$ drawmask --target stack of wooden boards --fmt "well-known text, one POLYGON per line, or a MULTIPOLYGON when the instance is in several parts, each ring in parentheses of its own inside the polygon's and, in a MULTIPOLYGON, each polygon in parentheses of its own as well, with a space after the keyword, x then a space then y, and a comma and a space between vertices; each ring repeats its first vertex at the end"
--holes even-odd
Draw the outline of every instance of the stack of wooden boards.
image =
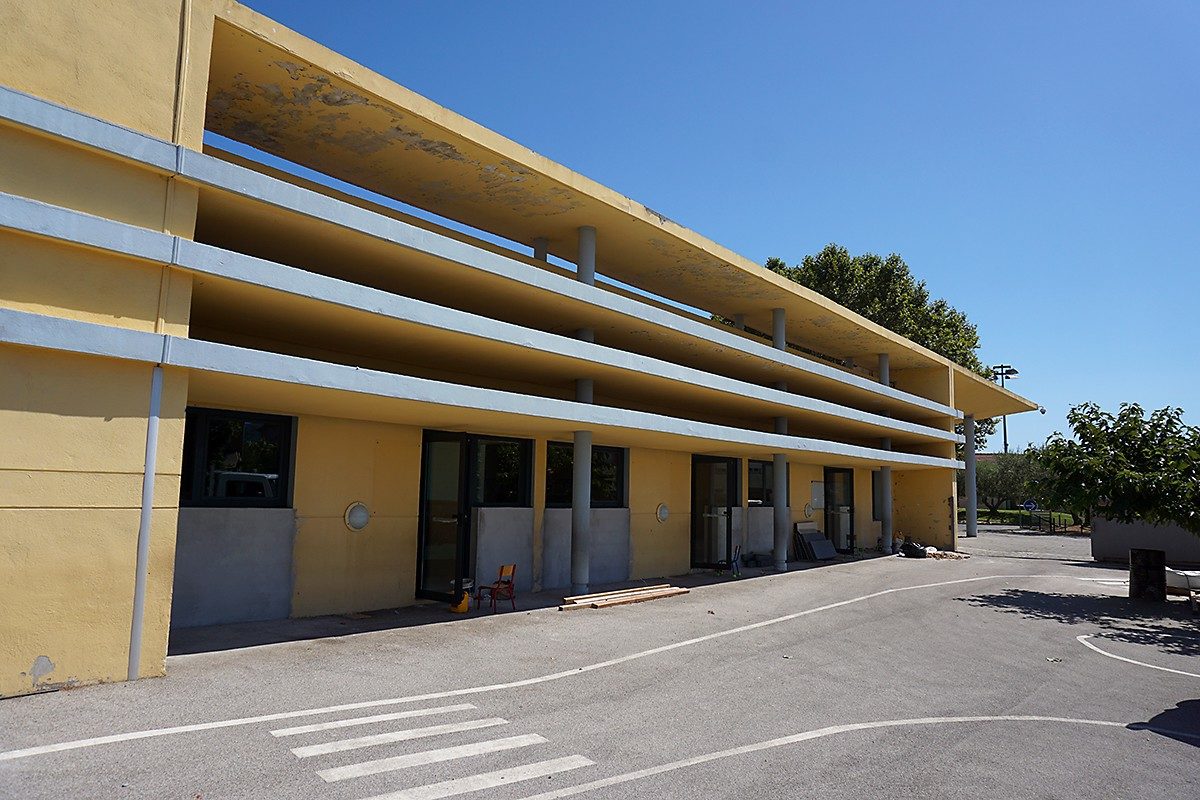
POLYGON ((622 589, 563 598, 563 603, 557 610, 564 611, 585 608, 595 609, 641 602, 690 593, 690 589, 664 584, 650 586, 622 589))

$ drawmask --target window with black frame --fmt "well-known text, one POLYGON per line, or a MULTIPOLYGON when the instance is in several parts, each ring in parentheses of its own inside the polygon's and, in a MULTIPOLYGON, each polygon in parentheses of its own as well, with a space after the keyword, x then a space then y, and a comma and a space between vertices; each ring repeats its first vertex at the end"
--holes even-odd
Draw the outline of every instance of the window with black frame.
MULTIPOLYGON (((747 468, 748 472, 747 477, 748 502, 750 507, 774 507, 774 465, 773 461, 755 460, 748 460, 747 468)), ((788 489, 790 497, 790 484, 788 489)))
POLYGON ((285 507, 290 506, 291 470, 294 418, 245 412, 188 407, 186 414, 180 502, 184 506, 285 507))
MULTIPOLYGON (((623 508, 627 505, 625 471, 626 449, 608 446, 592 446, 592 508, 623 508)), ((570 507, 573 499, 573 447, 571 443, 549 442, 547 446, 546 507, 570 507)))
POLYGON ((531 505, 532 442, 528 440, 487 437, 472 437, 472 480, 471 495, 472 505, 479 507, 527 507, 531 505))

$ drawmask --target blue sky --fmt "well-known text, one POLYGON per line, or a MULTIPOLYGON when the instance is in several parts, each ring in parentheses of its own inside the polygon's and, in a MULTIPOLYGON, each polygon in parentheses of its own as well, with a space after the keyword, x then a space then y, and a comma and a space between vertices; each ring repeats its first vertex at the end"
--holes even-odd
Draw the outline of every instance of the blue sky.
POLYGON ((1200 75, 1200 4, 1191 2, 719 3, 699 2, 343 3, 249 0, 252 7, 447 107, 634 198, 758 262, 775 255, 792 263, 834 241, 856 252, 901 253, 917 276, 979 324, 985 363, 1009 362, 1022 371, 1012 387, 1049 410, 1009 419, 1010 444, 1019 447, 1065 428, 1069 406, 1089 399, 1113 410, 1122 401, 1183 406, 1192 425, 1200 422, 1200 75))

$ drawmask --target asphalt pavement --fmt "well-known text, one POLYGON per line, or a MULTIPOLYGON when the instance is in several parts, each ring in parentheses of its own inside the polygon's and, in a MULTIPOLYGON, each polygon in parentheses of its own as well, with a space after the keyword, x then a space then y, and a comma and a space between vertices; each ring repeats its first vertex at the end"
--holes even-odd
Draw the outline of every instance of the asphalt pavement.
POLYGON ((434 606, 360 633, 253 646, 233 646, 169 657, 167 677, 0 701, 0 797, 429 799, 561 797, 848 798, 1052 798, 1197 797, 1200 790, 1200 626, 1182 601, 1147 606, 1127 600, 1123 571, 1091 562, 1079 538, 988 532, 961 545, 973 555, 963 560, 869 559, 776 575, 700 581, 689 595, 630 606, 566 613, 547 607, 455 617, 434 606))

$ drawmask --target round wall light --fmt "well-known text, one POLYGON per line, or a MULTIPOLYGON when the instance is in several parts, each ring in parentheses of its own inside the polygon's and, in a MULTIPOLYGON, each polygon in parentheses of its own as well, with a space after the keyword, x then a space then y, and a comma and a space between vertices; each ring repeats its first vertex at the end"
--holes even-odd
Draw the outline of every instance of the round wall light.
POLYGON ((355 502, 348 506, 344 515, 344 520, 347 527, 353 531, 361 531, 366 527, 370 519, 370 513, 368 508, 363 502, 355 502))
POLYGON ((665 523, 669 516, 669 507, 664 503, 660 503, 656 509, 656 519, 661 523, 665 523))

